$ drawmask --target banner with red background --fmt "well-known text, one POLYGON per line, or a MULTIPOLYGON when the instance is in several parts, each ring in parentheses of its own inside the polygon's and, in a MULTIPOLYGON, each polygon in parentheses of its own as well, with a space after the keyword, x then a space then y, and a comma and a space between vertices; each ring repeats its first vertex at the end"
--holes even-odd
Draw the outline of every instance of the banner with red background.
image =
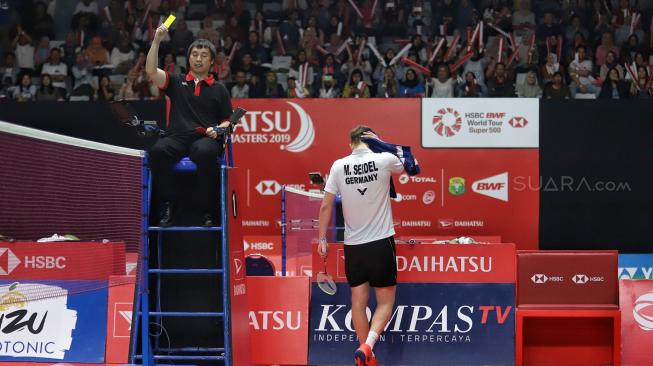
POLYGON ((234 100, 235 105, 249 110, 234 134, 235 165, 243 169, 245 174, 240 184, 242 192, 242 222, 245 235, 278 235, 280 231, 280 196, 281 184, 307 190, 311 188, 308 173, 318 171, 326 176, 334 160, 350 154, 349 131, 358 124, 368 125, 385 141, 411 146, 423 172, 417 177, 395 176, 395 186, 401 199, 392 203, 397 235, 499 235, 507 242, 514 242, 519 249, 537 249, 539 198, 537 188, 539 180, 539 149, 423 149, 420 144, 421 130, 420 99, 322 100, 285 99, 253 100, 234 100), (496 188, 502 192, 481 191, 496 188))

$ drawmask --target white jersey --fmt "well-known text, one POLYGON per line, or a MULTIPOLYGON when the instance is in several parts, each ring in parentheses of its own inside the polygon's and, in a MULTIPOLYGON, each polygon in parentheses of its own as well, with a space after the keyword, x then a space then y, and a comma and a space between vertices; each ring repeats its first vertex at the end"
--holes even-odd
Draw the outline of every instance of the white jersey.
POLYGON ((395 234, 393 226, 392 215, 389 192, 390 186, 391 173, 401 173, 404 168, 398 157, 389 153, 373 153, 369 148, 360 148, 354 150, 351 155, 335 161, 331 168, 324 191, 334 194, 341 194, 345 228, 344 243, 350 245, 362 244, 389 237, 395 234))

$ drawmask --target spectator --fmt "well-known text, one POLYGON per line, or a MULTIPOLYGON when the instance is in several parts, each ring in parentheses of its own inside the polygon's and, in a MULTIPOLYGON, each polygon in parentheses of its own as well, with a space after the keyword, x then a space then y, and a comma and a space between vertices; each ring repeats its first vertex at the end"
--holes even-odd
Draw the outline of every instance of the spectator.
POLYGON ((250 27, 250 31, 256 31, 258 35, 260 42, 265 48, 269 49, 273 41, 273 34, 272 29, 269 25, 262 12, 257 10, 255 17, 251 26, 250 27))
POLYGON ((88 97, 88 100, 92 100, 95 93, 92 84, 92 66, 85 57, 85 54, 80 52, 76 54, 76 61, 72 68, 73 82, 73 91, 71 92, 71 96, 83 96, 88 97))
POLYGON ((380 80, 377 85, 377 92, 375 96, 385 98, 395 98, 400 96, 400 89, 399 84, 392 68, 386 68, 383 75, 383 80, 380 80))
POLYGON ((410 68, 405 71, 405 77, 402 83, 401 83, 399 92, 401 97, 421 97, 425 95, 425 88, 424 83, 420 81, 414 69, 410 68))
POLYGON ((175 58, 171 52, 167 52, 169 53, 166 53, 163 59, 163 64, 162 69, 168 73, 168 74, 172 74, 177 75, 181 74, 181 68, 176 64, 175 59, 175 58))
POLYGON ((453 98, 457 82, 450 74, 449 67, 445 64, 440 64, 437 68, 436 78, 431 78, 428 84, 432 88, 432 92, 430 97, 435 98, 453 98))
MULTIPOLYGON (((565 58, 564 60, 568 63, 575 59, 576 48, 580 46, 586 46, 587 42, 586 38, 585 38, 581 32, 577 32, 574 37, 573 42, 566 45, 564 45, 565 49, 565 58)), ((563 60, 558 60, 561 61, 563 60)))
POLYGON ((271 60, 268 50, 260 44, 258 32, 254 31, 250 31, 248 38, 248 43, 241 47, 238 54, 248 53, 252 56, 254 64, 259 65, 263 63, 269 63, 271 60))
POLYGON ((67 65, 61 62, 60 52, 61 52, 59 48, 52 48, 50 51, 49 62, 45 63, 42 68, 41 74, 47 74, 51 80, 51 83, 54 88, 58 89, 58 92, 65 96, 66 84, 66 78, 68 74, 68 69, 67 65))
POLYGON ((252 75, 256 75, 260 78, 263 74, 263 72, 259 66, 253 64, 251 55, 248 53, 244 53, 241 60, 241 64, 237 71, 242 71, 246 74, 246 79, 249 83, 252 75))
POLYGON ((1 83, 3 86, 8 85, 13 85, 17 83, 17 79, 19 72, 19 68, 15 65, 16 58, 14 52, 6 52, 5 57, 4 63, 0 69, 0 77, 2 78, 1 83))
POLYGON ((65 42, 61 47, 63 51, 63 62, 67 65, 70 70, 75 63, 76 59, 76 55, 79 51, 80 46, 77 38, 75 32, 69 32, 66 36, 65 42))
POLYGON ((109 77, 105 75, 99 77, 99 84, 97 92, 97 101, 110 101, 114 100, 115 94, 115 90, 111 84, 111 81, 109 77))
POLYGON ((488 63, 489 62, 482 57, 483 52, 479 53, 479 51, 473 48, 473 55, 471 59, 464 64, 463 74, 468 75, 466 74, 470 72, 474 73, 474 82, 481 85, 485 85, 485 78, 484 71, 488 63))
POLYGON ((609 51, 606 57, 606 61, 600 68, 600 78, 602 81, 606 81, 608 77, 608 71, 614 68, 617 70, 620 80, 624 80, 624 70, 622 66, 617 62, 617 56, 613 51, 609 51))
POLYGON ((550 12, 546 12, 544 15, 542 24, 538 27, 536 32, 536 36, 538 40, 545 40, 551 37, 557 37, 562 34, 562 32, 559 25, 554 22, 554 15, 550 12))
POLYGON ((314 81, 314 72, 313 68, 308 61, 304 50, 300 50, 295 57, 293 57, 292 63, 288 75, 295 78, 297 80, 301 80, 304 76, 299 74, 299 68, 301 64, 303 67, 307 67, 307 71, 305 72, 306 80, 303 81, 303 84, 307 86, 313 85, 314 81))
POLYGON ((541 74, 544 85, 552 81, 555 73, 560 72, 564 74, 564 67, 558 62, 556 54, 550 52, 547 56, 546 62, 541 68, 541 74))
POLYGON ((292 53, 296 51, 299 43, 300 33, 299 31, 300 29, 297 23, 298 19, 297 11, 291 11, 288 15, 287 20, 283 21, 279 27, 279 32, 284 44, 287 53, 292 53))
POLYGON ((476 9, 474 9, 473 5, 470 0, 461 0, 455 2, 458 3, 457 14, 457 23, 458 29, 463 30, 468 26, 473 26, 474 20, 478 15, 476 9))
POLYGON ((100 66, 108 64, 109 60, 109 52, 104 48, 102 44, 102 39, 98 36, 94 36, 91 40, 89 44, 86 48, 84 52, 87 60, 94 66, 100 66))
POLYGON ((310 16, 307 21, 307 26, 305 31, 308 30, 312 30, 315 34, 316 40, 316 44, 320 45, 325 43, 325 35, 318 23, 318 20, 316 16, 310 16))
MULTIPOLYGON (((431 36, 431 23, 432 25, 431 17, 432 13, 430 7, 422 0, 414 0, 411 11, 408 14, 407 22, 409 33, 414 36, 431 36)), ((378 17, 376 23, 378 27, 378 17)), ((380 12, 376 12, 377 16, 380 12)))
POLYGON ((60 93, 58 88, 55 88, 52 84, 52 80, 50 76, 46 73, 41 75, 41 87, 37 90, 35 100, 40 101, 55 101, 63 99, 60 93))
POLYGON ((290 76, 287 81, 287 98, 304 98, 310 96, 310 94, 307 89, 305 89, 302 85, 298 83, 295 77, 290 76))
POLYGON ((577 34, 579 34, 585 39, 589 39, 589 31, 581 23, 581 18, 576 14, 572 16, 570 21, 570 25, 567 26, 565 33, 565 43, 573 45, 575 44, 577 34))
MULTIPOLYGON (((210 16, 206 16, 202 22, 202 29, 198 32, 197 37, 198 38, 206 39, 212 42, 216 47, 220 46, 220 41, 221 39, 220 34, 214 27, 213 22, 213 18, 210 16)), ((187 50, 184 49, 182 54, 186 55, 187 50)), ((188 35, 185 36, 188 37, 188 35)))
POLYGON ((135 54, 130 41, 128 37, 122 37, 119 41, 117 46, 115 46, 111 52, 110 59, 110 64, 114 67, 113 72, 116 74, 125 74, 133 67, 134 63, 135 54))
MULTIPOLYGON (((621 63, 626 63, 631 64, 634 60, 637 53, 642 51, 642 47, 639 44, 639 39, 636 34, 632 34, 628 39, 622 46, 619 54, 621 57, 621 63)), ((653 37, 653 35, 649 36, 653 37)))
POLYGON ((235 77, 236 83, 231 89, 231 98, 249 98, 249 86, 246 82, 246 77, 244 71, 238 71, 235 77))
POLYGON ((36 71, 40 71, 44 63, 48 60, 50 49, 50 41, 48 37, 42 37, 39 41, 39 43, 36 48, 34 54, 34 63, 36 71))
POLYGON ((32 79, 30 73, 24 72, 19 79, 20 81, 17 86, 14 90, 13 97, 14 100, 19 102, 34 101, 36 96, 37 90, 36 86, 32 85, 32 79))
POLYGON ((513 82, 506 71, 506 67, 504 63, 497 63, 494 68, 494 74, 487 82, 487 92, 489 97, 515 97, 515 90, 513 86, 513 82))
POLYGON ((535 31, 535 16, 531 9, 531 5, 529 0, 521 0, 519 10, 515 11, 512 18, 512 24, 515 36, 518 37, 524 37, 530 34, 535 31))
POLYGON ((553 81, 549 83, 545 86, 544 94, 544 98, 549 99, 570 99, 571 95, 568 87, 565 85, 563 75, 559 70, 553 76, 553 81))
POLYGON ((630 92, 628 84, 624 81, 620 75, 618 70, 614 67, 611 67, 607 73, 607 78, 604 82, 601 89, 599 96, 600 99, 628 99, 630 96, 630 92))
POLYGON ((632 95, 639 99, 651 99, 653 95, 653 89, 650 82, 649 78, 649 74, 647 68, 643 66, 637 66, 637 80, 632 82, 630 90, 632 95))
POLYGON ((265 98, 265 87, 261 76, 257 74, 251 74, 249 81, 249 98, 265 98))
POLYGON ((97 2, 94 0, 80 0, 76 6, 73 14, 84 13, 90 13, 96 15, 98 15, 99 11, 97 2))
POLYGON ((427 51, 421 36, 417 35, 411 36, 411 42, 412 46, 410 51, 418 56, 417 57, 418 63, 425 64, 428 60, 428 56, 427 51))
MULTIPOLYGON (((334 78, 336 83, 336 86, 339 90, 345 84, 346 78, 344 74, 340 72, 340 71, 336 64, 335 57, 333 54, 327 54, 324 58, 322 66, 319 70, 316 80, 318 81, 322 80, 325 75, 330 75, 334 78)), ((319 84, 318 87, 319 90, 319 84)))
POLYGON ((246 30, 240 27, 238 20, 238 17, 234 14, 233 14, 227 18, 227 21, 224 27, 224 32, 225 36, 230 36, 234 42, 238 42, 242 45, 246 40, 246 30))
POLYGON ((303 32, 300 43, 300 48, 305 52, 307 57, 312 63, 316 62, 318 57, 315 50, 317 46, 322 43, 319 39, 315 28, 311 27, 307 27, 303 32))
POLYGON ((122 86, 119 92, 119 97, 124 100, 139 100, 144 98, 143 89, 141 84, 138 79, 139 79, 139 73, 134 68, 128 72, 127 76, 126 81, 122 86))
POLYGON ((297 9, 305 10, 309 7, 306 0, 282 0, 281 3, 281 7, 282 11, 293 11, 297 9))
MULTIPOLYGON (((518 53, 519 59, 518 63, 518 67, 522 70, 533 68, 536 68, 539 63, 539 54, 538 48, 534 46, 531 50, 530 46, 531 34, 527 35, 529 36, 522 37, 521 43, 518 45, 519 49, 518 53)), ((555 52, 554 48, 551 52, 555 52)))
POLYGON ((337 81, 332 74, 326 74, 320 79, 322 80, 321 85, 318 92, 318 98, 336 98, 340 97, 340 91, 337 85, 337 81))
POLYGON ((614 26, 620 26, 626 24, 628 19, 633 12, 633 9, 630 8, 629 0, 619 0, 619 6, 613 10, 612 18, 614 26))
MULTIPOLYGON (((170 44, 171 50, 174 56, 185 56, 188 48, 195 38, 192 32, 188 28, 186 21, 183 19, 179 19, 175 29, 171 32, 172 34, 170 44)), ((211 36, 216 37, 212 33, 211 36)), ((217 38, 219 41, 219 33, 217 38)), ((218 43, 216 46, 220 44, 218 43)))
POLYGON ((373 80, 377 82, 383 80, 386 67, 387 68, 391 68, 398 82, 401 78, 401 75, 397 75, 397 70, 398 72, 399 67, 397 63, 390 65, 391 62, 396 55, 395 49, 390 48, 385 51, 383 58, 385 63, 385 67, 382 62, 379 62, 376 67, 372 76, 373 80))
POLYGON ((542 98, 542 90, 538 83, 537 74, 533 71, 529 71, 521 84, 518 85, 517 90, 517 96, 521 98, 542 98))
POLYGON ((217 75, 217 79, 224 84, 231 81, 231 68, 230 63, 227 56, 226 56, 224 51, 220 49, 216 54, 216 58, 213 67, 213 72, 217 75))
POLYGON ((452 0, 433 0, 432 12, 434 19, 434 23, 440 25, 440 30, 439 34, 444 35, 452 35, 453 31, 457 28, 457 11, 455 5, 452 0))
POLYGON ((605 63, 606 57, 608 52, 614 52, 618 58, 619 53, 619 49, 614 43, 613 36, 611 32, 603 32, 602 38, 601 45, 598 46, 595 55, 596 64, 599 68, 601 66, 605 63))
POLYGON ((37 39, 41 39, 43 37, 47 37, 50 39, 55 39, 54 27, 54 23, 53 19, 51 15, 47 13, 47 9, 44 3, 38 0, 34 6, 34 15, 30 22, 32 26, 30 29, 30 33, 37 39))
POLYGON ((283 98, 285 95, 283 87, 278 83, 277 77, 276 73, 272 71, 268 71, 266 74, 264 94, 263 97, 266 98, 283 98))
POLYGON ((465 82, 458 86, 458 97, 486 97, 487 93, 484 85, 477 82, 475 73, 470 71, 465 73, 465 82))
POLYGON ((32 38, 18 25, 18 34, 12 42, 10 47, 15 48, 14 52, 16 56, 16 63, 21 72, 33 72, 35 67, 34 61, 35 57, 35 51, 32 45, 32 38))
POLYGON ((593 65, 591 61, 586 59, 586 48, 583 46, 578 46, 576 52, 576 57, 573 62, 569 66, 569 72, 572 82, 569 87, 572 97, 576 97, 577 92, 586 93, 590 93, 598 96, 599 91, 597 87, 593 84, 594 80, 592 76, 593 65))
POLYGON ((354 69, 351 74, 349 81, 345 86, 342 93, 342 98, 370 98, 370 91, 368 86, 363 80, 363 73, 358 69, 354 69))

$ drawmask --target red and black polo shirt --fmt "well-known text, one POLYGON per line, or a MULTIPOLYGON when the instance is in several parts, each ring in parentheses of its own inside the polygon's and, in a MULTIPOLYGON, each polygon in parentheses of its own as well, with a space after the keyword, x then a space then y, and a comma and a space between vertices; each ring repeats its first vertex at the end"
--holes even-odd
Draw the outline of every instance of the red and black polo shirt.
POLYGON ((191 72, 185 75, 170 74, 166 73, 165 85, 161 88, 170 99, 169 124, 167 131, 168 135, 181 135, 194 134, 197 127, 208 128, 228 119, 232 112, 232 107, 229 93, 223 84, 215 80, 210 73, 206 79, 196 82, 191 72))

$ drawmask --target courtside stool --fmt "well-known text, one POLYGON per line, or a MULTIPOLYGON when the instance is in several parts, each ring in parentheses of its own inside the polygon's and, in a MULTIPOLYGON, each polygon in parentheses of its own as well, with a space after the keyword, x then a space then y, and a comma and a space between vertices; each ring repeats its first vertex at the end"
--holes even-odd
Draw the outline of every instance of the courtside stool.
POLYGON ((621 366, 621 316, 619 307, 618 280, 616 275, 618 264, 618 253, 614 251, 532 251, 518 251, 517 260, 518 275, 517 288, 516 332, 516 366, 621 366))
MULTIPOLYGON (((137 285, 137 295, 135 299, 135 313, 132 328, 130 363, 152 366, 161 363, 168 364, 172 363, 189 365, 201 361, 221 362, 225 365, 232 365, 231 354, 231 341, 228 318, 230 313, 229 292, 223 290, 218 301, 223 311, 206 312, 186 311, 161 311, 161 280, 163 275, 170 276, 201 275, 222 277, 222 289, 229 289, 229 249, 227 228, 222 226, 209 227, 193 226, 173 226, 167 227, 149 226, 152 179, 145 159, 143 175, 144 198, 143 207, 143 248, 140 266, 140 279, 137 285), (215 248, 221 253, 220 268, 162 268, 163 254, 163 236, 165 232, 213 232, 220 235, 221 248, 215 248), (224 343, 213 347, 194 347, 166 348, 160 347, 161 331, 150 333, 150 323, 160 326, 162 319, 167 317, 222 318, 224 343), (150 268, 149 257, 149 232, 155 233, 157 250, 157 268, 150 268), (154 293, 154 309, 151 309, 149 295, 150 291, 148 281, 151 275, 156 277, 154 293), (136 354, 139 330, 141 335, 141 354, 136 354)), ((220 220, 216 220, 226 225, 228 175, 227 171, 233 164, 231 139, 227 136, 225 153, 220 162, 220 220)), ((174 166, 174 171, 180 173, 197 171, 197 167, 187 156, 174 166)))

